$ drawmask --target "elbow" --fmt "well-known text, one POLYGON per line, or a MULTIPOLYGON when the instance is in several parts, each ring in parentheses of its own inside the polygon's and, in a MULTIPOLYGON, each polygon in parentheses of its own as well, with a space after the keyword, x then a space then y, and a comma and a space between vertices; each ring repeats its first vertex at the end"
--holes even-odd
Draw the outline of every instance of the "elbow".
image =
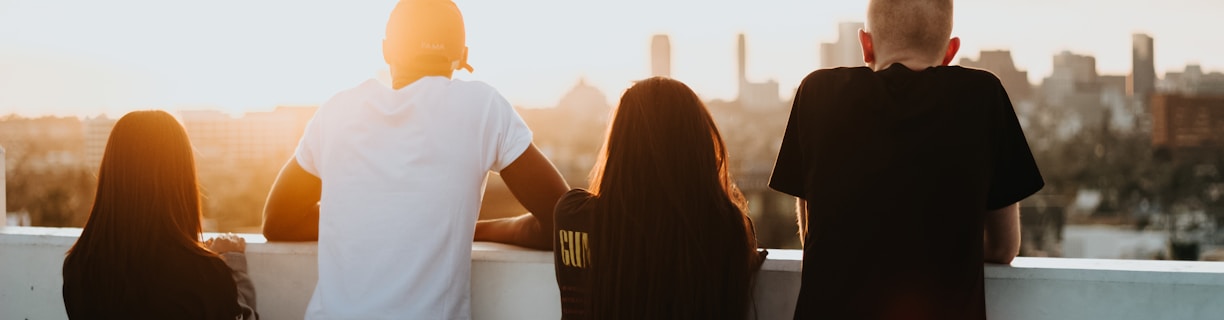
POLYGON ((270 226, 266 223, 262 226, 262 235, 269 241, 287 241, 288 236, 284 232, 277 228, 270 226))
POLYGON ((317 234, 311 234, 305 230, 300 226, 278 222, 280 220, 274 219, 265 219, 261 231, 264 237, 269 241, 317 241, 317 234))
POLYGON ((317 241, 317 233, 312 233, 308 232, 302 228, 295 228, 287 226, 282 226, 265 222, 262 228, 262 233, 268 241, 317 241))
POLYGON ((1009 246, 1005 248, 987 248, 984 253, 983 260, 988 263, 1001 264, 1010 264, 1019 253, 1019 246, 1009 246))
POLYGON ((317 210, 311 215, 309 210, 283 206, 270 201, 264 208, 264 219, 261 232, 268 241, 317 241, 318 235, 318 221, 317 210), (304 211, 308 212, 304 214, 295 213, 304 211))
POLYGON ((279 228, 274 224, 265 221, 262 227, 262 233, 265 238, 269 241, 293 241, 293 235, 285 230, 284 228, 279 228))

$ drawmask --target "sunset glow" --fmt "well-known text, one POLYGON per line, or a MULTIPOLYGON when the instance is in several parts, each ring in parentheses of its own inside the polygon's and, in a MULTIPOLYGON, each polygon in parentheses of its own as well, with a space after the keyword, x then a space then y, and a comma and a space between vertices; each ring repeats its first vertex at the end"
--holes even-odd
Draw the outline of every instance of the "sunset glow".
MULTIPOLYGON (((0 0, 0 113, 77 115, 118 114, 132 109, 218 109, 235 114, 252 110, 270 110, 277 105, 316 105, 338 92, 385 70, 379 45, 393 0, 359 1, 231 1, 192 2, 139 0, 97 1, 65 0, 0 0)), ((581 77, 610 96, 616 96, 634 80, 649 76, 649 45, 653 34, 669 34, 672 44, 674 77, 688 83, 705 98, 731 99, 736 96, 735 57, 736 34, 746 33, 748 48, 748 76, 755 81, 778 80, 784 100, 805 74, 819 66, 819 43, 835 41, 838 22, 863 20, 866 1, 655 1, 459 0, 468 25, 468 42, 475 73, 457 72, 459 78, 484 80, 500 90, 515 106, 550 107, 581 77)), ((1206 71, 1224 70, 1224 52, 1224 44, 1203 34, 1224 26, 1215 16, 1224 11, 1224 2, 1204 0, 1137 1, 1041 0, 1031 1, 1005 0, 997 1, 958 1, 954 34, 965 40, 960 57, 976 57, 980 49, 1011 49, 1019 68, 1028 70, 1033 84, 1050 74, 1052 55, 1064 50, 1096 56, 1100 73, 1124 75, 1129 72, 1131 33, 1144 31, 1155 38, 1157 75, 1182 70, 1187 63, 1200 63, 1206 71)))

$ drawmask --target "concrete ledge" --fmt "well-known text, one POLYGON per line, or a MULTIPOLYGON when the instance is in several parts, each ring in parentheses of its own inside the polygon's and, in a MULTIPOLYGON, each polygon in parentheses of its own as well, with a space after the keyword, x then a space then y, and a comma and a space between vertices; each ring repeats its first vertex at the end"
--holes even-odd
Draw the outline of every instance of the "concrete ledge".
MULTIPOLYGON (((1018 258, 1011 266, 985 265, 988 311, 991 319, 1224 319, 1224 263, 1035 258, 1018 258)), ((492 243, 474 243, 473 250, 472 312, 475 319, 558 319, 560 312, 551 253, 492 243)), ((0 227, 0 319, 65 319, 61 295, 62 279, 60 273, 64 254, 80 234, 80 229, 56 228, 0 227)), ((268 243, 261 235, 246 235, 251 276, 257 287, 259 312, 266 319, 301 319, 316 281, 316 248, 314 243, 268 243)), ((798 290, 802 253, 796 250, 770 250, 771 254, 758 277, 754 295, 758 319, 790 319, 798 290)))

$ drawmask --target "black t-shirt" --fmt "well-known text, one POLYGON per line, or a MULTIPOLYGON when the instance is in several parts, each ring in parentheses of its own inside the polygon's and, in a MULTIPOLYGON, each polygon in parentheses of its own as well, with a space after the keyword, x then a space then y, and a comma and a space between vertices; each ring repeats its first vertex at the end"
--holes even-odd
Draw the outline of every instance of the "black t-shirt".
POLYGON ((806 200, 809 214, 800 294, 794 319, 984 319, 983 262, 983 213, 1010 205, 1038 191, 1044 185, 1006 93, 998 79, 989 72, 959 67, 935 67, 916 72, 896 63, 877 73, 866 67, 817 70, 805 78, 798 90, 770 184, 774 189, 806 200))
POLYGON ((560 198, 554 212, 554 262, 558 286, 560 290, 562 313, 562 319, 568 320, 587 319, 589 309, 586 301, 590 286, 588 277, 590 257, 588 242, 592 241, 590 233, 593 228, 590 201, 594 195, 584 190, 576 189, 568 192, 560 198))
POLYGON ((67 260, 63 268, 63 295, 65 308, 70 319, 232 319, 241 314, 241 308, 238 304, 237 289, 229 268, 218 256, 203 256, 178 248, 161 249, 155 265, 131 266, 127 276, 128 280, 123 287, 100 287, 91 277, 123 278, 123 275, 100 274, 92 271, 91 266, 74 264, 67 260))

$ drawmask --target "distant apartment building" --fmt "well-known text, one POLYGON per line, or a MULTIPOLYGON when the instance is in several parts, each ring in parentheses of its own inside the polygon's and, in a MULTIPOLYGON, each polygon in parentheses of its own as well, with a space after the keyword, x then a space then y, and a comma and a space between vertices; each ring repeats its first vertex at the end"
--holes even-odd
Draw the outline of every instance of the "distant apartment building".
POLYGON ((293 151, 316 107, 279 107, 269 112, 248 112, 238 119, 214 110, 180 111, 180 117, 197 152, 198 160, 202 163, 228 165, 257 161, 284 161, 291 157, 293 151))
POLYGON ((864 27, 864 23, 860 22, 843 22, 838 25, 838 38, 833 43, 820 43, 820 54, 821 68, 850 67, 857 67, 865 65, 858 36, 858 31, 864 27))
POLYGON ((0 144, 6 151, 6 165, 9 171, 18 168, 34 172, 58 170, 62 168, 79 166, 83 164, 83 129, 79 119, 72 117, 52 117, 24 118, 13 115, 0 117, 0 144))
POLYGON ((86 165, 93 170, 100 168, 102 158, 104 154, 106 145, 109 139, 110 134, 117 120, 111 119, 104 115, 100 115, 95 117, 86 117, 81 121, 84 132, 84 151, 83 158, 86 165))
POLYGON ((1095 57, 1075 54, 1065 51, 1053 57, 1053 69, 1050 76, 1045 78, 1041 85, 1041 92, 1045 105, 1049 107, 1049 111, 1058 113, 1058 132, 1065 137, 1075 134, 1086 128, 1102 128, 1108 115, 1106 107, 1102 105, 1100 76, 1097 72, 1095 57))
POLYGON ((766 109, 779 107, 783 105, 779 95, 779 85, 777 81, 773 80, 758 83, 749 81, 746 74, 747 70, 747 53, 746 38, 744 34, 739 34, 738 39, 737 56, 738 84, 739 92, 738 100, 742 107, 749 109, 766 109))
POLYGON ((662 34, 653 36, 651 44, 651 76, 666 77, 671 77, 671 49, 669 37, 662 34))
POLYGON ((1175 159, 1193 158, 1201 154, 1224 150, 1224 95, 1194 95, 1158 93, 1151 98, 1152 144, 1158 153, 1163 153, 1175 159))
POLYGON ((1076 100, 1095 99, 1099 91, 1098 74, 1096 67, 1096 59, 1092 56, 1076 54, 1068 51, 1064 51, 1053 57, 1053 66, 1051 75, 1045 79, 1042 85, 1042 90, 1048 103, 1055 105, 1063 105, 1080 102, 1076 100))
POLYGON ((1010 51, 1006 50, 988 50, 980 52, 978 60, 973 60, 969 58, 961 58, 960 65, 967 67, 987 70, 995 74, 1001 81, 1012 101, 1025 101, 1032 98, 1033 91, 1033 87, 1028 78, 1028 72, 1019 70, 1015 65, 1010 51))
POLYGON ((1194 64, 1186 66, 1183 72, 1167 72, 1164 79, 1159 82, 1156 90, 1163 93, 1190 95, 1224 95, 1224 73, 1216 72, 1205 73, 1200 65, 1194 64))
POLYGON ((1056 114, 1054 117, 1059 121, 1058 130, 1061 136, 1066 137, 1086 129, 1097 130, 1129 131, 1145 127, 1143 107, 1135 98, 1128 95, 1128 76, 1118 75, 1101 75, 1096 71, 1096 57, 1063 51, 1054 57, 1052 74, 1042 82, 1040 93, 1047 110, 1056 114))

